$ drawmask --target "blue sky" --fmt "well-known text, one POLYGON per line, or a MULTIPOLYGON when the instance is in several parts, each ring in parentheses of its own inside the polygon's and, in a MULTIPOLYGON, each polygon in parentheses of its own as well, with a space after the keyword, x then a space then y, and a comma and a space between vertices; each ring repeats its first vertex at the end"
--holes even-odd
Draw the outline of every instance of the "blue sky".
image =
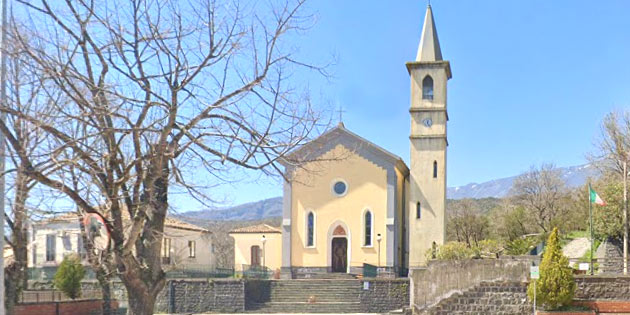
MULTIPOLYGON (((433 0, 432 6, 444 58, 451 62, 453 77, 449 82, 448 107, 449 115, 448 186, 456 186, 519 174, 534 164, 551 161, 560 167, 586 163, 585 154, 593 150, 599 131, 599 125, 606 112, 629 107, 630 101, 630 1, 505 1, 433 0)), ((318 78, 308 84, 321 98, 321 103, 340 104, 344 107, 344 122, 347 128, 409 161, 409 79, 404 63, 415 58, 427 2, 417 1, 311 1, 309 9, 317 14, 317 24, 296 42, 302 56, 310 60, 325 61, 336 55, 332 80, 318 78)), ((227 206, 282 195, 281 184, 278 179, 259 179, 221 187, 216 193, 225 197, 227 206)))

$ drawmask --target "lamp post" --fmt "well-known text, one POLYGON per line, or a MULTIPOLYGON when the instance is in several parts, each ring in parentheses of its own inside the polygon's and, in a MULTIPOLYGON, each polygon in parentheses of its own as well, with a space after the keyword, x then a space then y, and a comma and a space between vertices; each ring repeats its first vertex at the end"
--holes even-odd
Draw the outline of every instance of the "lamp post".
POLYGON ((261 241, 262 243, 262 262, 263 272, 265 269, 265 247, 266 239, 265 235, 262 235, 261 241))
POLYGON ((378 262, 377 264, 379 268, 380 266, 380 258, 381 246, 380 246, 382 238, 381 234, 379 233, 376 238, 376 239, 378 243, 378 262))

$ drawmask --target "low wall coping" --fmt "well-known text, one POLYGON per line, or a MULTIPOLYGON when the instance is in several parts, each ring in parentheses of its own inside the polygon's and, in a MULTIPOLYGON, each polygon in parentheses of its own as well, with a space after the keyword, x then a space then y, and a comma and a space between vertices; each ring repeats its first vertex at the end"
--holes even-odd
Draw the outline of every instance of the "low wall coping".
MULTIPOLYGON (((83 299, 79 298, 74 300, 54 301, 50 301, 30 302, 23 302, 15 304, 17 305, 24 305, 43 304, 48 304, 67 303, 86 302, 99 301, 103 301, 103 299, 96 299, 92 298, 88 299, 83 299)), ((110 303, 117 302, 119 301, 116 299, 110 299, 110 303)))
POLYGON ((578 275, 574 275, 575 280, 576 279, 625 279, 630 280, 630 275, 616 274, 609 274, 589 275, 580 274, 578 275))

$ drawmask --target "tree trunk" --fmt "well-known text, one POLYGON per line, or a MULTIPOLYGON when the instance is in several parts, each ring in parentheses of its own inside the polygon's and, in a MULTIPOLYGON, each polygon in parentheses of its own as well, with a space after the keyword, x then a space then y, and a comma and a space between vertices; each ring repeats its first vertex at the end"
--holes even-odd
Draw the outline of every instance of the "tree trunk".
POLYGON ((123 282, 127 290, 129 307, 127 315, 150 315, 154 314, 155 301, 159 292, 164 288, 165 284, 164 278, 160 281, 151 289, 146 286, 137 276, 135 280, 127 278, 123 282))
POLYGON ((127 289, 129 306, 128 315, 148 315, 153 313, 156 297, 164 287, 166 283, 165 274, 162 268, 161 254, 164 226, 168 205, 168 160, 164 159, 159 162, 159 171, 155 168, 149 167, 150 171, 148 177, 153 177, 154 181, 147 181, 149 189, 144 191, 144 200, 149 208, 146 212, 152 214, 148 217, 143 231, 135 246, 136 252, 135 256, 142 259, 142 264, 139 264, 135 257, 128 256, 124 257, 118 257, 125 267, 125 271, 119 276, 127 289))
POLYGON ((97 269, 96 274, 97 279, 101 287, 102 295, 102 315, 112 315, 111 306, 111 285, 109 281, 106 270, 102 267, 97 269))
POLYGON ((28 280, 27 273, 27 245, 28 237, 27 224, 28 218, 26 208, 26 201, 28 197, 30 189, 28 183, 28 179, 25 174, 21 170, 23 166, 20 166, 17 172, 15 182, 15 191, 13 211, 13 224, 11 232, 11 243, 13 252, 14 260, 5 270, 5 283, 6 287, 5 292, 5 305, 7 310, 7 314, 12 314, 14 305, 18 302, 18 298, 22 290, 26 289, 28 280))
POLYGON ((15 305, 18 301, 19 294, 17 289, 18 285, 18 280, 17 271, 14 263, 13 263, 5 267, 4 272, 5 270, 5 306, 6 314, 13 314, 15 305))

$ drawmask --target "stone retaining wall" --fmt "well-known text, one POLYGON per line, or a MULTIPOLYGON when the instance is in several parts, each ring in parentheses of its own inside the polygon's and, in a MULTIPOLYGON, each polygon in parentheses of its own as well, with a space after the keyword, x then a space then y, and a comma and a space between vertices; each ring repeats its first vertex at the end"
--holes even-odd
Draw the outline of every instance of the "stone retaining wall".
POLYGON ((408 279, 365 279, 363 282, 363 286, 364 290, 361 291, 360 298, 361 304, 364 312, 369 313, 382 313, 397 309, 400 309, 408 307, 410 294, 409 281, 408 279), (367 291, 365 284, 367 281, 367 291))
POLYGON ((576 292, 575 299, 580 300, 603 300, 626 301, 630 301, 630 276, 623 276, 619 275, 615 276, 594 276, 580 275, 575 277, 577 287, 576 292))
POLYGON ((172 280, 167 283, 166 292, 166 300, 156 305, 156 312, 179 313, 214 312, 236 313, 245 311, 245 284, 243 280, 172 280))
POLYGON ((452 295, 464 292, 477 286, 483 282, 494 282, 498 281, 519 283, 528 281, 530 265, 538 257, 524 256, 513 257, 508 256, 498 259, 481 259, 459 260, 430 261, 426 268, 410 269, 411 287, 413 297, 412 306, 414 312, 431 308, 442 300, 452 295))
POLYGON ((423 310, 415 310, 415 314, 432 315, 471 314, 496 314, 527 315, 531 314, 533 306, 529 302, 526 295, 527 283, 519 282, 484 282, 464 292, 454 294, 443 300, 433 307, 423 310))

